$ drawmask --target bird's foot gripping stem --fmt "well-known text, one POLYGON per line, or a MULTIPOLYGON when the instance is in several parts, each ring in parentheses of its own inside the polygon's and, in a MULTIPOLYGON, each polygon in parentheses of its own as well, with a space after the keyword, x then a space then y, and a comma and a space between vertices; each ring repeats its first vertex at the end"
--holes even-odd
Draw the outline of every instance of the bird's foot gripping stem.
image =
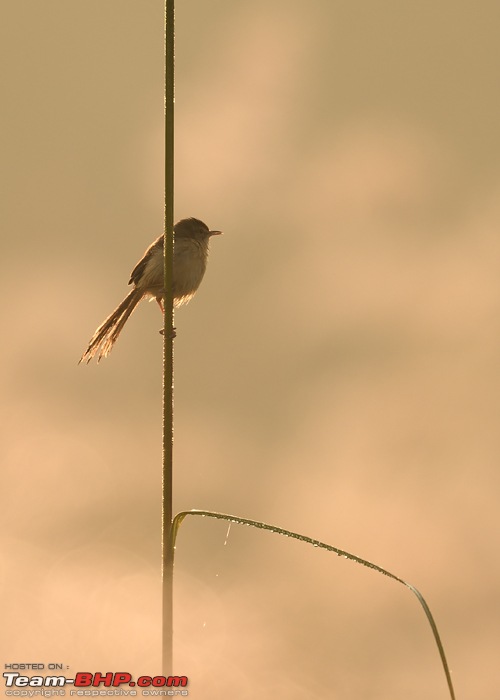
MULTIPOLYGON (((170 336, 173 340, 176 336, 176 329, 174 328, 172 328, 172 331, 170 336)), ((164 335, 164 330, 163 328, 159 330, 159 333, 162 335, 164 335)))

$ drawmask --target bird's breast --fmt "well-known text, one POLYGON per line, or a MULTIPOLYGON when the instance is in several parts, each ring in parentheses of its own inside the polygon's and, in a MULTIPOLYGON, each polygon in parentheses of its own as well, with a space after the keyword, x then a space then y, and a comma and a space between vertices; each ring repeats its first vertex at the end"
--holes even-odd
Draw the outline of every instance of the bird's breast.
POLYGON ((208 246, 196 240, 192 239, 178 238, 175 242, 174 249, 173 282, 173 289, 174 303, 176 307, 188 302, 196 292, 203 278, 206 269, 208 250, 208 246))

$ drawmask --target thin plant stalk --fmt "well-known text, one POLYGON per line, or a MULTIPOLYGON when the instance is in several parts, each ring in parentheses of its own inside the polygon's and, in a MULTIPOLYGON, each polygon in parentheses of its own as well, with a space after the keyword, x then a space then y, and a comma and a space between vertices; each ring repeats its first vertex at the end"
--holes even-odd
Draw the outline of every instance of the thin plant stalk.
POLYGON ((162 481, 162 663, 163 675, 172 675, 173 653, 173 553, 170 544, 172 535, 173 497, 173 330, 174 323, 173 312, 173 232, 174 210, 174 0, 165 0, 165 198, 164 221, 164 283, 165 291, 164 310, 163 397, 163 458, 162 481))

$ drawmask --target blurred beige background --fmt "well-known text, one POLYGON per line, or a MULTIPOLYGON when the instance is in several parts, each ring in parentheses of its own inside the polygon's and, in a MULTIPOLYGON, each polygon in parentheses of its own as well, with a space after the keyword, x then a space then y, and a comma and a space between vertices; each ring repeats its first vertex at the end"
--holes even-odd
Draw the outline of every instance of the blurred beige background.
MULTIPOLYGON (((484 700, 499 693, 499 538, 500 174, 499 7, 497 2, 370 0, 178 2, 176 77, 176 217, 197 216, 227 235, 213 241, 210 265, 199 296, 176 316, 175 509, 209 508, 261 519, 308 534, 376 562, 419 587, 433 610, 447 651, 458 698, 484 700)), ((61 662, 77 670, 159 673, 160 609, 161 319, 155 305, 143 304, 129 322, 110 358, 98 366, 76 364, 93 330, 125 294, 129 271, 163 225, 163 3, 105 0, 5 0, 1 26, 2 275, 1 536, 1 663, 61 662)), ((182 525, 176 572, 176 672, 189 675, 191 698, 435 699, 448 697, 433 639, 415 599, 394 583, 335 556, 268 534, 204 520, 182 525)))

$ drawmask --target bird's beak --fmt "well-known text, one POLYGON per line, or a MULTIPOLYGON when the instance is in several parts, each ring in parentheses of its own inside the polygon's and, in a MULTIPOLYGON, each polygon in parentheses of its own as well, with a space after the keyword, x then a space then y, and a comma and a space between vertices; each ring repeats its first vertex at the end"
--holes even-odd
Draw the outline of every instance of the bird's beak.
POLYGON ((209 231, 210 236, 217 235, 222 235, 222 233, 224 232, 215 230, 216 231, 209 231))

